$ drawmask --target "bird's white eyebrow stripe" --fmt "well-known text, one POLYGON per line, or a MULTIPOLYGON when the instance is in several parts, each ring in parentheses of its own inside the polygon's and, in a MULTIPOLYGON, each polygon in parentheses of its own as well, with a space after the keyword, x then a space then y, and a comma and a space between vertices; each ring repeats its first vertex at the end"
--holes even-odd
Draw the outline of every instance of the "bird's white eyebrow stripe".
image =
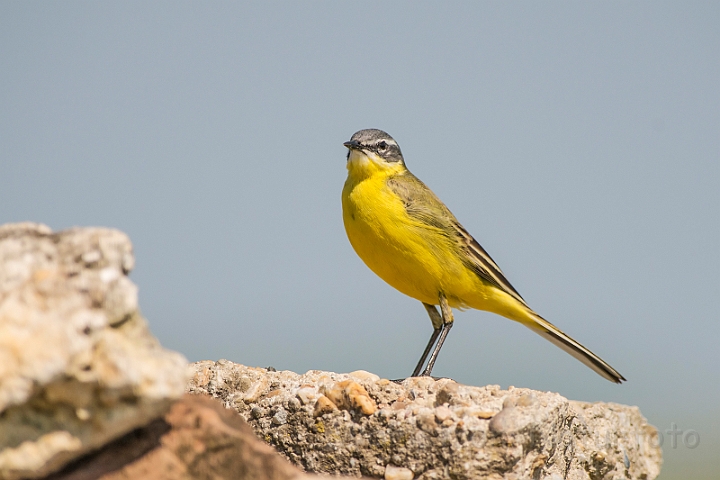
POLYGON ((375 146, 377 146, 379 143, 384 142, 388 145, 391 145, 398 146, 398 145, 394 140, 390 139, 381 138, 376 140, 370 145, 375 146))

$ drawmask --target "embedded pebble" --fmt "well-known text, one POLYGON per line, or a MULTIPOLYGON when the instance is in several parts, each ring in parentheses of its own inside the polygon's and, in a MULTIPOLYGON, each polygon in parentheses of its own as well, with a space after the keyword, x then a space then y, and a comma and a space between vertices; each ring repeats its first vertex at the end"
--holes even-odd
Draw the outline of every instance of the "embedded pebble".
POLYGON ((272 423, 278 425, 283 425, 287 423, 288 412, 284 409, 280 409, 273 415, 272 419, 272 423))
POLYGON ((536 399, 534 395, 530 393, 528 393, 521 395, 517 400, 516 405, 525 407, 534 405, 536 403, 536 399))
POLYGON ((314 409, 313 415, 316 417, 321 416, 327 413, 330 413, 338 409, 336 405, 329 399, 326 396, 322 395, 317 399, 314 409))
POLYGON ((366 415, 373 415, 378 408, 375 402, 369 395, 365 388, 353 381, 349 380, 345 380, 333 385, 329 388, 325 389, 325 396, 334 404, 339 408, 345 410, 356 410, 361 412, 366 415))
POLYGON ((413 473, 410 469, 403 467, 398 467, 391 465, 387 465, 385 469, 384 478, 386 480, 412 480, 414 477, 413 473))
POLYGON ((435 409, 435 417, 438 423, 441 423, 449 419, 452 415, 452 413, 449 408, 443 405, 441 405, 435 409))
POLYGON ((349 373, 348 375, 356 379, 363 380, 367 380, 373 382, 377 382, 381 379, 378 375, 362 370, 358 370, 349 373))
POLYGON ((318 393, 316 388, 311 386, 305 386, 298 389, 297 394, 297 398, 301 401, 304 406, 316 400, 318 393))

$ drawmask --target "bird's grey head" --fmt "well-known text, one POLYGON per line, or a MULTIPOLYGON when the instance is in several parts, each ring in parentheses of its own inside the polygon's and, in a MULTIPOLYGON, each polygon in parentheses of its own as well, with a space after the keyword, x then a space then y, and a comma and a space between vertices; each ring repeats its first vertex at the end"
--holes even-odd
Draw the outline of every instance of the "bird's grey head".
POLYGON ((360 150, 369 153, 374 153, 386 162, 391 163, 399 162, 404 164, 404 160, 400 149, 396 141, 390 135, 383 131, 378 129, 365 129, 357 132, 352 136, 350 141, 343 143, 349 149, 348 154, 348 159, 350 154, 350 150, 360 150))

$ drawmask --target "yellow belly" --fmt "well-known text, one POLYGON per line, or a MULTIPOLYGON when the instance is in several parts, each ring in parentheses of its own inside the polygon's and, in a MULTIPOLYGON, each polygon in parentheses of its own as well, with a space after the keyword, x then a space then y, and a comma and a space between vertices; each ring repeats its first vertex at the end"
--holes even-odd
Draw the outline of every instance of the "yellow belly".
POLYGON ((408 216, 400 199, 393 194, 386 185, 384 179, 367 178, 357 182, 349 178, 343 191, 343 215, 345 228, 351 244, 356 252, 371 270, 389 284, 406 295, 429 304, 438 304, 439 292, 444 293, 451 307, 470 307, 468 300, 483 290, 483 282, 469 269, 464 265, 457 243, 408 216))

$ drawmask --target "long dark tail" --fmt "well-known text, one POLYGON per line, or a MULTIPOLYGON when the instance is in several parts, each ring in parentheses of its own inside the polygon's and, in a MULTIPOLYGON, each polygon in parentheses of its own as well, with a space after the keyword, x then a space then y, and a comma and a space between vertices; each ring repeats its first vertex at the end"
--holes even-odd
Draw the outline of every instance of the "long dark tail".
POLYGON ((589 367, 603 377, 615 383, 621 383, 626 380, 623 376, 607 363, 595 354, 563 332, 555 326, 534 312, 530 311, 532 320, 521 322, 526 326, 545 338, 571 355, 589 367))

